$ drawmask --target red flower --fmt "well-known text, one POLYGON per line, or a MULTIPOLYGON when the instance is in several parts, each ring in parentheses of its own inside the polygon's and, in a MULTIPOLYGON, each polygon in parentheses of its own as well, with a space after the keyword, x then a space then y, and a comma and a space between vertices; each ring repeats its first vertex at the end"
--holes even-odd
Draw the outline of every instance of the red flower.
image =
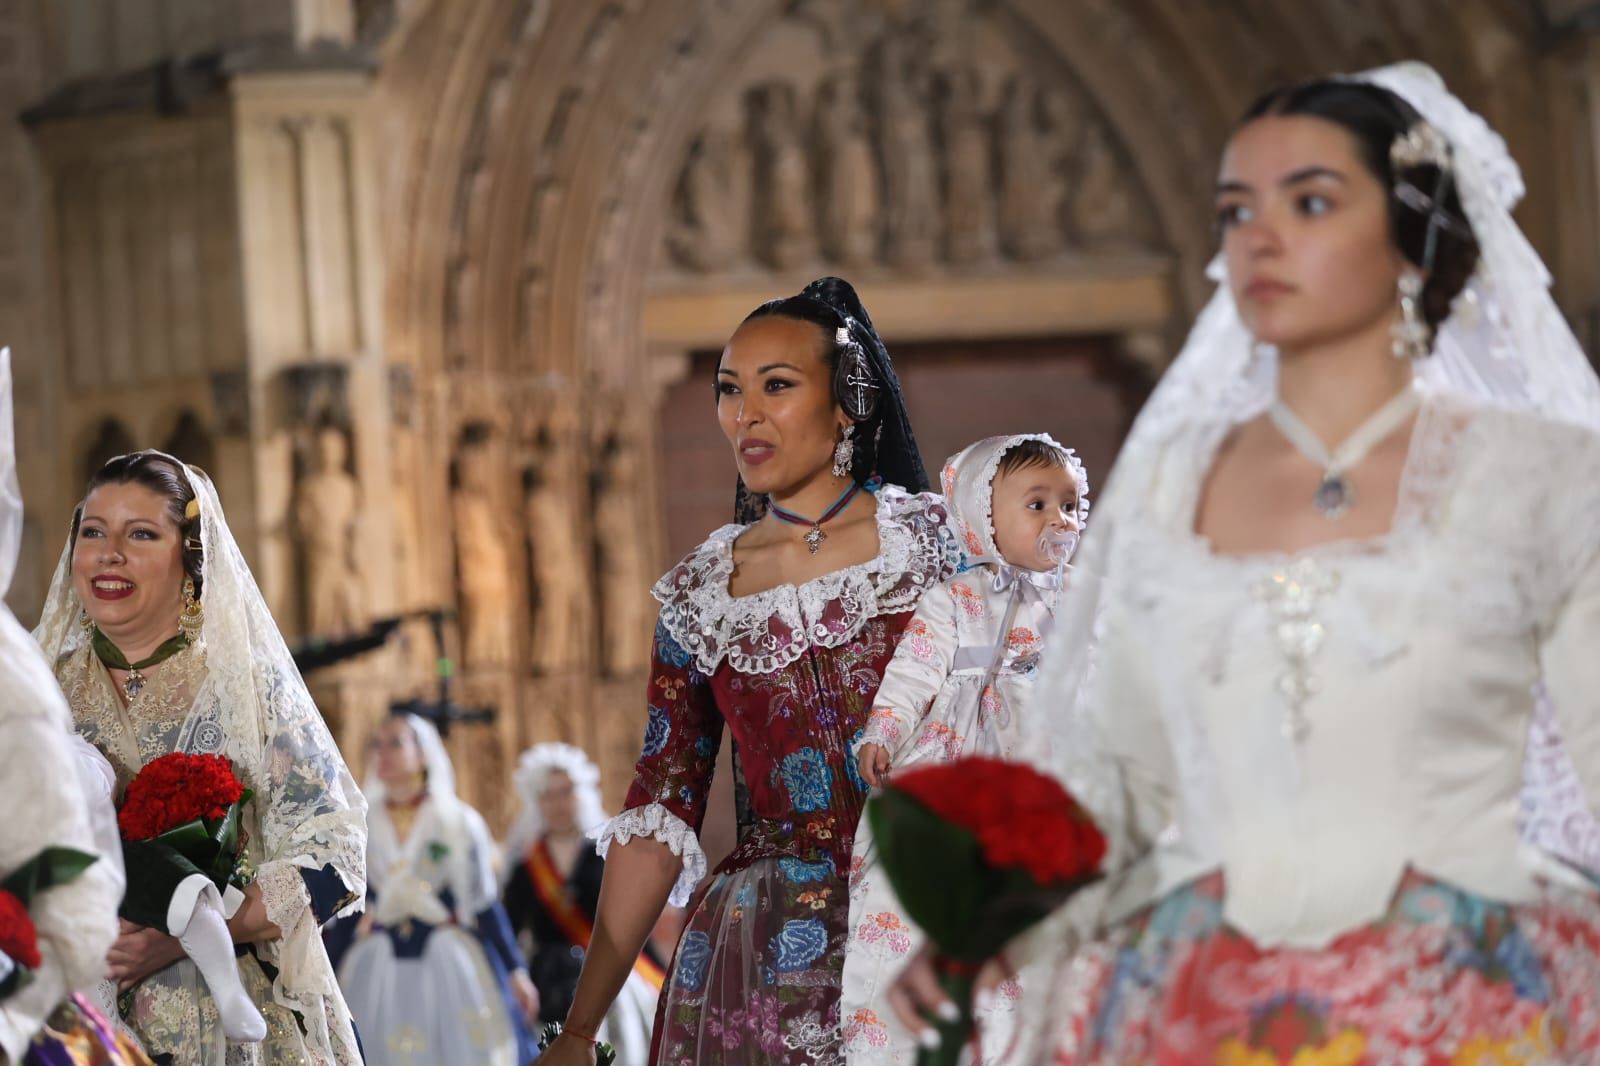
POLYGON ((42 962, 38 948, 37 931, 26 908, 18 897, 9 891, 0 888, 0 948, 18 964, 31 970, 39 969, 42 962))
POLYGON ((193 821, 222 818, 233 804, 239 801, 244 791, 227 758, 221 756, 174 753, 159 758, 146 765, 129 785, 117 820, 123 837, 132 840, 151 839, 169 830, 193 821))
POLYGON ((1024 868, 1038 884, 1082 880, 1097 873, 1106 851, 1106 841, 1091 818, 1058 782, 1022 764, 976 756, 910 770, 894 777, 889 787, 903 792, 940 817, 975 834, 986 861, 995 868, 1024 868))

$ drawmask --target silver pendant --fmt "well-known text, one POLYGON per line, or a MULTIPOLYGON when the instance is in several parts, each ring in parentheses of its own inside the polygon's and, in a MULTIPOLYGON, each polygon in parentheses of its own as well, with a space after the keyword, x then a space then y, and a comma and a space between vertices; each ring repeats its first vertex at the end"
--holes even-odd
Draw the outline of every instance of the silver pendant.
POLYGON ((826 538, 826 534, 821 530, 820 526, 814 526, 802 537, 808 546, 810 553, 814 555, 819 551, 821 545, 826 538))
POLYGON ((1337 520, 1357 501, 1354 491, 1345 480, 1342 474, 1331 472, 1325 475, 1315 494, 1313 502, 1318 511, 1328 520, 1337 520))

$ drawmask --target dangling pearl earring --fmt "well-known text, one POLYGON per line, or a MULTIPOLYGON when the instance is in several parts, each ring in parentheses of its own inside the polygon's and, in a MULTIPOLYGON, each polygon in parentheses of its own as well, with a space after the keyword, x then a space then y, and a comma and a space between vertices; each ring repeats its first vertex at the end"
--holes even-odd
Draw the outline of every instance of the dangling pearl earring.
POLYGON ((1392 353, 1396 359, 1413 360, 1422 358, 1429 354, 1432 332, 1422 313, 1421 298, 1424 285, 1422 275, 1416 270, 1408 269, 1399 277, 1398 288, 1401 316, 1391 327, 1392 353))
POLYGON ((832 473, 838 477, 845 477, 851 475, 854 450, 854 443, 851 438, 854 428, 852 423, 843 428, 841 438, 834 449, 833 458, 832 473))

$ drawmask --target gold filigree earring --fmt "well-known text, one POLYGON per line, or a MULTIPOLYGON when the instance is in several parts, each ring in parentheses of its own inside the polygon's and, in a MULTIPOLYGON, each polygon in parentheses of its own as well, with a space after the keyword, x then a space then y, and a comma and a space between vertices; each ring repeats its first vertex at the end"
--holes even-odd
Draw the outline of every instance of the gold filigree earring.
POLYGON ((199 639, 203 623, 203 609, 195 594, 195 585, 192 577, 185 577, 183 584, 183 606, 179 618, 180 629, 187 640, 192 643, 199 639))

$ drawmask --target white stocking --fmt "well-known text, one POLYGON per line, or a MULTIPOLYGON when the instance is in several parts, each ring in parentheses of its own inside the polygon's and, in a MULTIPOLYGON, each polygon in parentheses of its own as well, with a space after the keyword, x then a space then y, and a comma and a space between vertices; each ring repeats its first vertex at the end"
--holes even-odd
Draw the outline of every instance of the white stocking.
POLYGON ((224 918, 221 898, 214 884, 202 875, 196 874, 182 882, 174 895, 168 914, 169 932, 178 938, 188 956, 200 971, 218 1008, 224 1032, 229 1040, 255 1042, 265 1039, 267 1032, 265 1019, 246 993, 239 976, 233 942, 224 918), (192 895, 192 903, 185 909, 184 905, 192 895))

